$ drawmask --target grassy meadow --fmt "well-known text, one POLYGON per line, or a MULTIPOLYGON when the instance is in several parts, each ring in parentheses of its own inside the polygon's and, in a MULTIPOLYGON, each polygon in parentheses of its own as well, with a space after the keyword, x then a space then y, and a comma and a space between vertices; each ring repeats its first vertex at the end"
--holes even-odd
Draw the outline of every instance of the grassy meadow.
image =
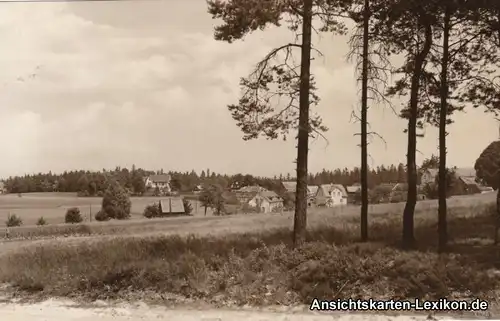
MULTIPOLYGON (((0 225, 6 221, 9 214, 15 214, 23 219, 23 225, 35 225, 39 217, 43 216, 49 224, 57 224, 64 223, 64 216, 67 210, 72 207, 79 208, 85 222, 90 222, 91 213, 93 222, 94 216, 101 207, 102 197, 77 197, 75 193, 28 193, 19 195, 17 194, 10 194, 0 195, 0 225)), ((131 219, 143 219, 142 213, 145 207, 158 201, 158 197, 132 197, 131 219)), ((190 200, 193 207, 193 215, 204 215, 203 209, 196 200, 190 200)), ((207 212, 211 215, 211 211, 207 212)))

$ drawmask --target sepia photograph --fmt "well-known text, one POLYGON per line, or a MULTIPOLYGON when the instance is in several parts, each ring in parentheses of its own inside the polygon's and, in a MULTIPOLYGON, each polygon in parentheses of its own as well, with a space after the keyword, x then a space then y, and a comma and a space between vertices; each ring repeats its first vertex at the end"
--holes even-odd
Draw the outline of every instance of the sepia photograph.
POLYGON ((0 321, 124 321, 157 320, 182 321, 349 321, 500 320, 500 0, 0 0, 0 136, 0 321))

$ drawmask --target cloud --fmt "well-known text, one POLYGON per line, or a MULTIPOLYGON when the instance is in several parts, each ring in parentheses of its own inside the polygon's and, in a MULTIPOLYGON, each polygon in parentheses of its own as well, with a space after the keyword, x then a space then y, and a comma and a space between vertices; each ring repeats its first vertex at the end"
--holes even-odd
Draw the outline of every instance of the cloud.
MULTIPOLYGON (((7 45, 0 52, 0 105, 0 134, 4 137, 1 176, 51 170, 56 172, 71 169, 138 165, 143 167, 182 170, 209 168, 217 172, 246 172, 263 175, 293 172, 296 153, 293 135, 288 142, 259 140, 247 142, 241 140, 242 135, 225 106, 237 102, 240 92, 239 79, 248 74, 259 60, 273 47, 294 40, 293 35, 286 29, 272 28, 265 32, 258 32, 232 44, 214 41, 212 37, 214 23, 206 12, 205 2, 200 0, 169 1, 94 3, 28 3, 5 6, 0 13, 0 37, 7 45)), ((311 144, 310 169, 314 171, 324 168, 351 167, 359 164, 358 124, 351 121, 351 113, 359 107, 359 97, 353 65, 346 60, 348 46, 346 37, 325 35, 317 39, 317 46, 324 54, 313 62, 313 70, 318 84, 321 101, 316 110, 330 129, 325 135, 327 141, 319 139, 311 144)), ((497 124, 478 110, 456 117, 457 122, 450 129, 450 163, 463 166, 471 164, 484 146, 498 135, 497 124), (481 132, 473 129, 481 122, 481 132)), ((402 131, 407 126, 386 107, 372 105, 369 114, 372 129, 380 133, 387 141, 387 149, 382 141, 376 140, 369 146, 376 164, 404 161, 406 138, 402 131)), ((436 131, 429 129, 427 138, 419 141, 420 159, 436 151, 436 131)))

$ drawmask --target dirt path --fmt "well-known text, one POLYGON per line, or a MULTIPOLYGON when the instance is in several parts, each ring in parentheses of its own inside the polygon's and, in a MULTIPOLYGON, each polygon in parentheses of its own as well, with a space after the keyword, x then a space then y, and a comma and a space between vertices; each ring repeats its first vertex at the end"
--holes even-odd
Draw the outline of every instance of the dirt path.
POLYGON ((50 300, 35 304, 5 303, 0 304, 0 315, 2 320, 17 321, 34 321, 53 320, 76 321, 126 321, 158 320, 181 321, 268 321, 324 321, 328 320, 351 321, 404 321, 425 320, 424 316, 415 317, 411 316, 396 316, 344 314, 338 313, 325 313, 321 314, 311 313, 262 312, 252 311, 210 310, 169 309, 162 307, 152 307, 144 304, 116 306, 112 307, 104 305, 82 308, 71 302, 50 300))

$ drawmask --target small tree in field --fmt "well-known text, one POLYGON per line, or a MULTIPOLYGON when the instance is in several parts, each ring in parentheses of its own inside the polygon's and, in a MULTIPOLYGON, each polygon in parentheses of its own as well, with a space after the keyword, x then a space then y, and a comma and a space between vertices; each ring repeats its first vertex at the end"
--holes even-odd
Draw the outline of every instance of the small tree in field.
POLYGON ((113 219, 117 219, 121 220, 130 218, 131 204, 130 198, 128 194, 121 185, 117 182, 112 182, 107 189, 104 194, 102 202, 102 206, 101 211, 105 212, 109 218, 113 219))
POLYGON ((47 225, 47 223, 45 219, 43 218, 45 217, 40 217, 37 221, 36 225, 38 226, 42 226, 47 225))
POLYGON ((193 207, 190 201, 184 198, 182 199, 185 211, 185 214, 190 215, 191 215, 192 211, 193 211, 193 207))
POLYGON ((214 201, 215 197, 213 191, 210 187, 204 186, 200 194, 199 199, 200 202, 202 207, 204 207, 204 214, 206 217, 207 213, 207 208, 213 208, 214 204, 214 201))
POLYGON ((143 216, 147 218, 152 218, 159 217, 160 215, 160 208, 159 203, 154 203, 154 204, 146 206, 143 212, 143 216))
POLYGON ((73 208, 68 209, 65 216, 65 223, 80 223, 83 221, 83 217, 81 215, 79 208, 75 207, 71 207, 73 208))
POLYGON ((106 221, 110 220, 110 218, 107 214, 107 213, 101 210, 96 213, 95 218, 96 221, 106 221))
POLYGON ((12 227, 21 226, 22 224, 22 219, 16 215, 14 214, 10 215, 9 213, 6 223, 5 223, 7 227, 12 227))

